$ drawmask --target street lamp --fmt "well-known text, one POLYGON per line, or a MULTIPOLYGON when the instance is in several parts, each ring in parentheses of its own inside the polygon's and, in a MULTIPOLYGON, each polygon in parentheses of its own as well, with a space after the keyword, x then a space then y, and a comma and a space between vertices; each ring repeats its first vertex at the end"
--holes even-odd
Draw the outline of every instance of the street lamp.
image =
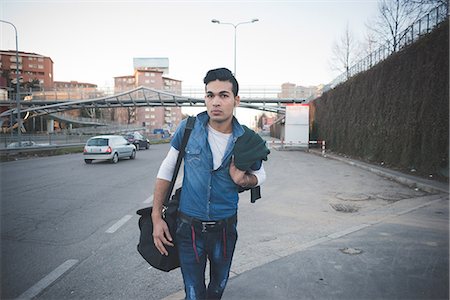
POLYGON ((223 23, 220 21, 216 19, 212 19, 211 22, 214 23, 228 25, 230 25, 234 27, 234 76, 236 76, 236 34, 237 28, 239 25, 253 23, 258 21, 260 20, 255 18, 250 21, 242 22, 236 24, 230 23, 223 23))
MULTIPOLYGON (((20 105, 19 84, 19 65, 18 44, 18 37, 17 30, 14 24, 10 22, 2 20, 0 20, 0 22, 5 23, 10 25, 14 27, 15 33, 16 53, 16 101, 17 109, 18 135, 18 144, 20 148, 21 146, 21 132, 22 122, 20 112, 20 105)), ((13 130, 13 128, 10 129, 13 130)))

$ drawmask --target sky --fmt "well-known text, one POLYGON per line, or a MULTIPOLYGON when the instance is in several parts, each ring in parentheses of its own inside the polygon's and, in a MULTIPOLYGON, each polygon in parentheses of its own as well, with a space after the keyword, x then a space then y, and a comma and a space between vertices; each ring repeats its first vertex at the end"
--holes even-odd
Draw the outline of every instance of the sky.
MULTIPOLYGON (((132 1, 42 0, 0 0, 0 19, 14 23, 18 31, 19 51, 32 52, 50 57, 54 63, 54 81, 75 81, 93 83, 100 87, 113 86, 113 76, 133 75, 133 57, 169 57, 169 70, 168 77, 181 80, 185 88, 203 87, 202 80, 207 70, 219 67, 226 67, 235 72, 241 86, 278 86, 286 82, 306 86, 330 83, 339 74, 330 67, 333 43, 343 35, 347 25, 356 37, 361 39, 367 29, 365 23, 377 15, 377 0, 343 1, 293 1, 170 1, 136 0, 132 1), (258 22, 238 25, 236 32, 236 70, 234 70, 234 26, 211 23, 212 19, 234 24, 249 21, 256 18, 258 22)), ((0 50, 15 50, 15 38, 12 26, 0 23, 0 50)))

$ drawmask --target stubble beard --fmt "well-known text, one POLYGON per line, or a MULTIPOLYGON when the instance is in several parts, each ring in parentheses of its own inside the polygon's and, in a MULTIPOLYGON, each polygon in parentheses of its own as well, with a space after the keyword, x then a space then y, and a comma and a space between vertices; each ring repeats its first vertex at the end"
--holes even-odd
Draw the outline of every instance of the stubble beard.
POLYGON ((209 119, 210 124, 217 124, 218 126, 222 126, 228 123, 230 124, 232 123, 232 119, 233 115, 227 116, 228 117, 222 116, 211 116, 211 115, 209 116, 210 120, 209 119))

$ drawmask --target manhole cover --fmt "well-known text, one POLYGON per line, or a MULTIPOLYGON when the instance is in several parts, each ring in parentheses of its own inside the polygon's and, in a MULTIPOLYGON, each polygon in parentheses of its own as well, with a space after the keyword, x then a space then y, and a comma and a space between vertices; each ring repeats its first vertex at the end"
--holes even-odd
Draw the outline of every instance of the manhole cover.
POLYGON ((370 198, 369 196, 361 193, 340 193, 336 195, 336 198, 346 201, 362 201, 369 200, 370 198))
POLYGON ((339 212, 352 213, 357 212, 359 209, 359 207, 353 205, 337 203, 331 203, 330 206, 335 210, 339 212))
POLYGON ((362 253, 364 252, 360 249, 354 248, 342 248, 344 249, 339 249, 342 253, 350 255, 357 255, 362 253))

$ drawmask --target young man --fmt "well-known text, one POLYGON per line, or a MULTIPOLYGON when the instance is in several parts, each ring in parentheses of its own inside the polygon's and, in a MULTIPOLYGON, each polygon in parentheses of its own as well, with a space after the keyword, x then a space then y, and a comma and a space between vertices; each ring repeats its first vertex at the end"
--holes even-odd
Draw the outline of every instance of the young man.
POLYGON ((233 115, 233 111, 240 103, 238 83, 229 69, 221 68, 208 71, 204 79, 205 87, 205 102, 207 111, 199 114, 187 145, 184 160, 184 176, 178 216, 176 237, 171 236, 166 223, 161 217, 162 204, 170 183, 186 123, 186 119, 181 123, 175 134, 168 154, 162 164, 158 173, 155 188, 152 218, 154 226, 154 243, 161 253, 167 255, 166 247, 174 247, 173 240, 176 239, 187 299, 220 299, 227 283, 237 236, 236 226, 237 222, 238 187, 254 187, 261 184, 265 179, 265 172, 260 159, 247 165, 254 165, 248 170, 241 170, 236 167, 234 159, 236 140, 250 130, 242 127, 233 115), (207 259, 210 261, 210 281, 207 288, 205 282, 205 271, 207 259))

